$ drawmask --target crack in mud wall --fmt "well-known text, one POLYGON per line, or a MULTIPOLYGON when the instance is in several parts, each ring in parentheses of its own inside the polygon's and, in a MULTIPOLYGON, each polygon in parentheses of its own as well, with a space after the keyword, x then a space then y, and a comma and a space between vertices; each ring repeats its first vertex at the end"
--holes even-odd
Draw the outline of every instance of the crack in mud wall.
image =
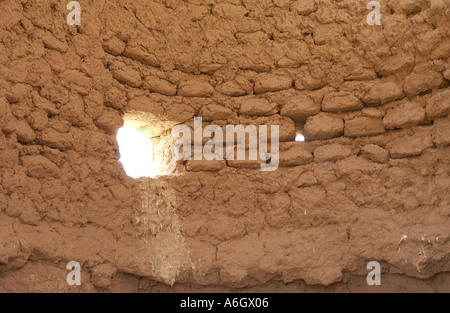
POLYGON ((181 225, 174 207, 175 203, 175 194, 166 182, 160 181, 153 182, 146 179, 140 179, 138 183, 141 191, 142 213, 138 218, 138 224, 142 224, 144 229, 143 238, 148 253, 139 257, 147 258, 150 263, 153 270, 152 276, 161 278, 168 284, 173 285, 180 272, 188 270, 194 267, 187 248, 184 237, 181 232, 181 225))

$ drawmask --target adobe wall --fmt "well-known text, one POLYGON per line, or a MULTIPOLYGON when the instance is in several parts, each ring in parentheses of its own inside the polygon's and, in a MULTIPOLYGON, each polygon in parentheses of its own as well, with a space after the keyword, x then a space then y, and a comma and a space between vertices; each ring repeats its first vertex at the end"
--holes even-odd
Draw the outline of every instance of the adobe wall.
POLYGON ((450 131, 449 2, 442 0, 408 0, 382 1, 382 26, 368 26, 366 1, 358 0, 272 0, 168 0, 146 1, 138 0, 82 1, 82 26, 67 26, 65 0, 26 1, 0 0, 0 291, 300 291, 450 291, 450 131), (126 114, 134 114, 152 122, 154 135, 165 137, 176 124, 192 125, 195 116, 201 116, 207 125, 280 125, 280 168, 272 172, 260 172, 260 161, 180 161, 172 175, 134 180, 126 175, 120 162, 116 136, 126 114), (382 264, 382 286, 369 288, 365 282, 366 264, 373 260, 382 264), (66 264, 75 260, 82 265, 82 286, 66 286, 66 264), (298 131, 304 134, 307 142, 293 141, 298 131))

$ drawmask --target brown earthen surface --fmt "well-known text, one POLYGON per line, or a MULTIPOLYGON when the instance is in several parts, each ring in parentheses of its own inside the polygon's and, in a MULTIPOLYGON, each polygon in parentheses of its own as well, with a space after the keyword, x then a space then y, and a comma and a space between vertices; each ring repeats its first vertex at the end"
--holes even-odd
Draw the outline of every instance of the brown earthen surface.
POLYGON ((382 26, 367 25, 367 0, 154 0, 81 0, 82 18, 80 27, 66 24, 66 1, 0 0, 0 292, 124 291, 272 291, 303 292, 407 291, 450 292, 450 127, 449 2, 445 0, 381 0, 382 26), (145 123, 145 133, 167 151, 169 130, 178 124, 192 125, 194 116, 202 116, 206 124, 280 125, 280 168, 273 172, 260 172, 258 161, 181 161, 157 179, 127 177, 121 163, 115 135, 126 119, 145 123), (365 282, 367 262, 378 261, 382 266, 382 287, 369 287, 365 282), (66 264, 72 260, 82 264, 82 285, 69 287, 66 282, 66 264), (297 131, 304 133, 307 142, 293 142, 297 131))

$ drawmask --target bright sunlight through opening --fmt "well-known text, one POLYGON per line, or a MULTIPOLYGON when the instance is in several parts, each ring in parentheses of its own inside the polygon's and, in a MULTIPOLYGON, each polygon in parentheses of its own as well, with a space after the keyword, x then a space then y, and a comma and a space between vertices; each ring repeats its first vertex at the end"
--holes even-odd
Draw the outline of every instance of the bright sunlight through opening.
POLYGON ((304 136, 300 134, 296 136, 295 141, 298 142, 304 142, 305 140, 304 136))
POLYGON ((119 149, 121 157, 119 161, 122 163, 127 175, 133 178, 149 177, 154 178, 158 176, 158 167, 154 164, 153 149, 151 141, 135 129, 128 127, 124 127, 118 130, 117 140, 119 145, 119 149))

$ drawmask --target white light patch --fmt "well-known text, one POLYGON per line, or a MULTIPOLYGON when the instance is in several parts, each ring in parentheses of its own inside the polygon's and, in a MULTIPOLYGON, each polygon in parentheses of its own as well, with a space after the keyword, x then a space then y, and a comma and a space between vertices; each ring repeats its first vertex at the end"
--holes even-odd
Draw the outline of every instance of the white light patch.
POLYGON ((158 176, 158 168, 154 162, 152 145, 151 141, 135 129, 128 127, 124 127, 118 130, 117 140, 119 145, 119 149, 121 157, 119 161, 122 163, 127 175, 133 178, 147 177, 154 178, 158 176))
POLYGON ((295 141, 298 142, 304 142, 305 140, 304 136, 300 134, 296 136, 295 141))

